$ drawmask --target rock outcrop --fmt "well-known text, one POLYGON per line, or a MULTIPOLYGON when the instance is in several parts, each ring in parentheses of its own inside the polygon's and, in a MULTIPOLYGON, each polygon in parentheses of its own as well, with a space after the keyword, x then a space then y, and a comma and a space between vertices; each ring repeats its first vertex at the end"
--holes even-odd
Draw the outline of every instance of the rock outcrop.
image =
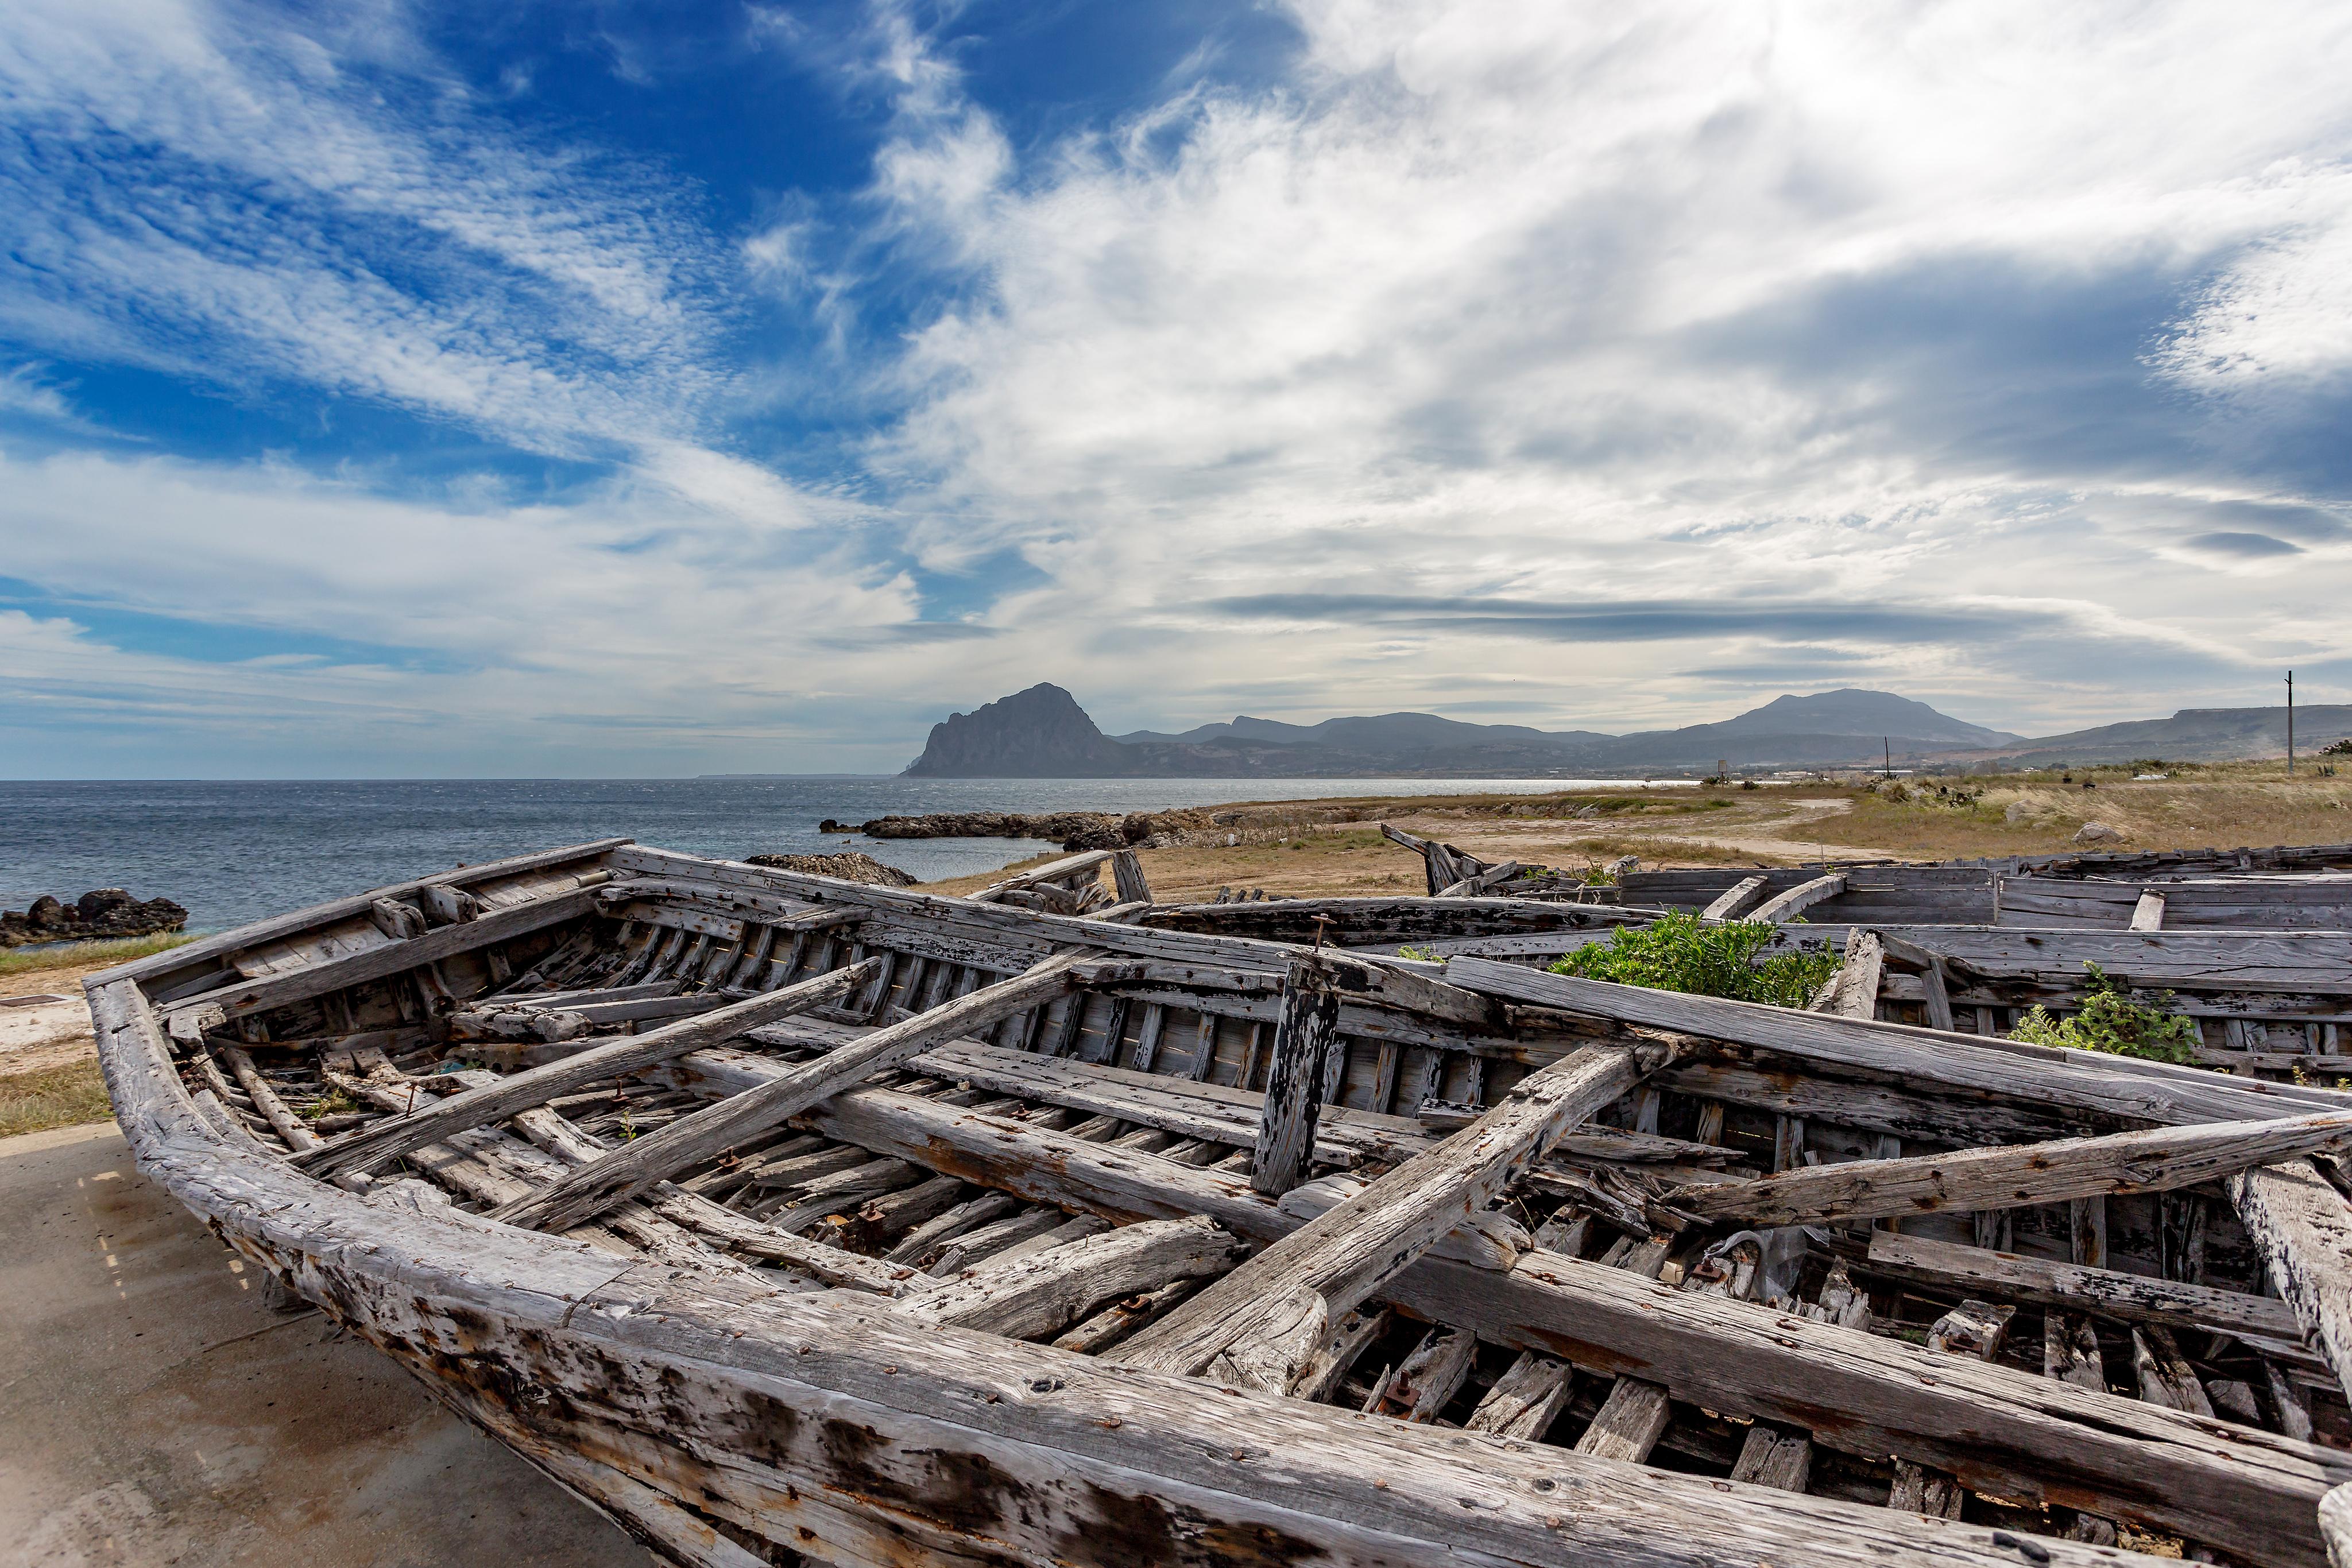
POLYGON ((129 937, 176 931, 185 926, 187 910, 168 899, 137 900, 124 889, 111 888, 89 891, 70 904, 50 894, 36 899, 25 912, 0 911, 0 947, 57 942, 129 937))
POLYGON ((755 854, 745 857, 748 863, 807 874, 822 875, 861 883, 887 886, 913 886, 919 879, 898 868, 886 864, 858 851, 814 855, 793 855, 755 854))
POLYGON ((1069 850, 1114 849, 1150 843, 1160 836, 1207 824, 1209 818, 1205 811, 1181 810, 1158 812, 1111 813, 1082 812, 1028 813, 978 811, 885 817, 867 821, 856 830, 866 837, 884 840, 980 837, 1038 839, 1058 841, 1069 850))

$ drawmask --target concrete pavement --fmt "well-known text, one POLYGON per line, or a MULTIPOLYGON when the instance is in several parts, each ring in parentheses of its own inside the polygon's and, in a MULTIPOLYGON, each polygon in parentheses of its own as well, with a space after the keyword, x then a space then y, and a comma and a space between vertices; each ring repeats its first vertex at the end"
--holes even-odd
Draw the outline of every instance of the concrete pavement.
POLYGON ((111 1123, 0 1140, 0 1568, 152 1568, 299 1563, 305 1568, 424 1568, 472 1563, 558 1568, 646 1568, 648 1555, 606 1521, 428 1397, 423 1386, 368 1346, 339 1336, 320 1314, 284 1318, 263 1304, 262 1281, 138 1170, 111 1123))

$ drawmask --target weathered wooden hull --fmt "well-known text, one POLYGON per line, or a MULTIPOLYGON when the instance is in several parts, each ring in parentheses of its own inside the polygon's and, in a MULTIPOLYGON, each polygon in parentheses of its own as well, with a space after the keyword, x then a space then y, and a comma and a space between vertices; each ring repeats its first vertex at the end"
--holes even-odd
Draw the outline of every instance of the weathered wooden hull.
MULTIPOLYGON (((814 1220, 851 1230, 941 1186, 1037 1215, 1034 1236, 1205 1218, 1270 1259, 1308 1219, 1263 1168, 1292 1028, 1282 983, 1299 949, 924 898, 611 844, 329 904, 92 979, 100 1051, 120 1117, 141 1164, 235 1246, 674 1562, 1354 1563, 2113 1563, 2137 1559, 2019 1523, 2042 1504, 2140 1521, 2255 1561, 2320 1562, 2317 1503, 2352 1468, 2334 1448, 1844 1325, 1793 1301, 1780 1306, 1614 1265, 1606 1228, 1462 1228, 1376 1286, 1416 1356, 1474 1334, 1482 1357, 1423 1409, 1383 1375, 1366 1415, 1342 1365, 1319 1395, 1246 1396, 1199 1377, 924 1317, 881 1246, 789 1267, 814 1220), (877 957, 880 981, 839 1006, 650 1066, 614 1098, 680 1123, 821 1065, 896 1016, 911 1023, 1074 944, 1111 955, 1099 978, 970 1036, 941 1040, 792 1113, 772 1149, 825 1171, 787 1192, 879 1193, 866 1208, 755 1202, 696 1238, 693 1193, 653 1187, 565 1236, 497 1222, 390 1168, 328 1179, 259 1073, 231 1082, 214 1065, 258 1052, 289 1087, 321 1035, 448 1054, 451 1017, 491 991, 529 1000, 534 970, 585 965, 600 995, 684 985, 583 1007, 706 1009, 877 957), (1898 1506, 1907 1464, 1971 1491, 1972 1523, 1885 1506, 1889 1454, 1898 1506), (1819 1454, 1813 1485, 1733 1463, 1765 1424, 1819 1454), (1553 1366, 1556 1401, 1525 1436, 1496 1416, 1512 1378, 1553 1366), (1639 1465, 1602 1437, 1621 1393, 1657 1389, 1639 1465), (438 925, 373 909, 383 901, 451 915, 438 925)), ((2027 1052, 1934 1067, 1982 1046, 1893 1026, 1686 1007, 1631 1022, 1580 994, 1500 999, 1549 978, 1473 959, 1458 967, 1475 992, 1377 967, 1330 1009, 1333 1069, 1306 1102, 1301 1172, 1373 1173, 1454 1146, 1403 1110, 1446 1099, 1500 1108, 1529 1073, 1652 1029, 1707 1040, 1617 1106, 1588 1139, 1603 1162, 1662 1131, 1778 1170, 1808 1136, 1778 1104, 1809 1092, 1815 1148, 1898 1123, 1923 1148, 1965 1144, 2004 1117, 2017 1137, 2332 1108, 2343 1098, 2171 1072, 2095 1071, 2027 1052), (2000 1084, 2000 1061, 2036 1062, 2022 1091, 2000 1084)), ((405 1158, 477 1207, 599 1145, 561 1119, 539 1151, 493 1125, 452 1133, 405 1158)), ((2208 1291, 2242 1290, 2261 1265, 2222 1202, 2197 1253, 2208 1291)), ((2303 1382, 2321 1420, 2352 1434, 2328 1362, 2292 1336, 2264 1352, 2303 1382)), ((675 1176, 715 1194, 776 1155, 730 1152, 675 1176)), ((1598 1168, 1572 1164, 1510 1176, 1511 1212, 1598 1168)), ((2197 1322, 2193 1295, 2116 1307, 2118 1323, 2197 1322)), ((532 1037, 515 1049, 559 1060, 598 1042, 532 1037)), ((1948 1303, 1948 1281, 1910 1287, 1948 1303)))
MULTIPOLYGON (((1641 870, 1631 862, 1597 883, 1540 867, 1493 866, 1453 846, 1382 827, 1387 837, 1423 855, 1429 894, 1468 901, 1559 902, 1595 911, 1616 907, 1780 921, 1807 910, 1811 919, 1847 924, 1908 925, 1950 925, 2118 930, 2129 928, 2343 930, 2352 927, 2352 844, 2251 850, 2011 857, 1934 862, 1834 862, 1791 867, 1641 870)), ((1278 917, 1247 904, 1207 906, 1159 917, 1204 930, 1234 930, 1278 917)), ((1468 935, 1454 923, 1435 923, 1430 935, 1468 935)))

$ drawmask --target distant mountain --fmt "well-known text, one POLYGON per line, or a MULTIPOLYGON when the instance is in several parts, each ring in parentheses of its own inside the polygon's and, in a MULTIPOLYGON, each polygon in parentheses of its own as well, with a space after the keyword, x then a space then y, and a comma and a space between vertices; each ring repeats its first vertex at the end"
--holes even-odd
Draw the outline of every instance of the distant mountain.
POLYGON ((932 728, 923 755, 904 771, 910 776, 982 778, 1076 778, 1118 776, 1132 771, 1139 754, 1105 736, 1066 689, 1050 684, 1043 684, 983 706, 969 715, 958 713, 932 728))
MULTIPOLYGON (((1967 757, 1965 760, 1995 760, 2020 767, 2053 767, 2158 758, 2183 761, 2228 761, 2284 756, 2286 746, 2286 710, 2284 706, 2273 707, 2178 710, 2170 718, 2120 723, 2014 743, 1967 757)), ((2352 705, 2298 706, 2294 727, 2298 754, 2310 757, 2325 745, 2352 736, 2352 705)))
POLYGON ((925 777, 1494 777, 1712 769, 1719 761, 1748 768, 1874 762, 1888 752, 1906 761, 1959 747, 1990 749, 2021 743, 2021 737, 1951 718, 1925 705, 1885 693, 1853 689, 1780 698, 1727 721, 1622 737, 1585 730, 1549 731, 1517 725, 1479 725, 1419 713, 1340 717, 1306 727, 1245 716, 1178 733, 1145 731, 1106 737, 1064 688, 1044 684, 935 726, 924 753, 906 772, 925 777))
POLYGON ((1785 695, 1721 724, 1693 727, 1677 734, 1713 731, 1726 736, 1818 734, 1856 737, 1906 737, 1956 745, 1991 746, 2017 742, 2021 737, 1950 718, 1923 703, 1884 692, 1848 688, 1805 696, 1785 695))
POLYGON ((1306 727, 1242 716, 1228 723, 1208 724, 1177 735, 1137 731, 1113 737, 1122 743, 1204 745, 1225 740, 1358 750, 1400 751, 1460 745, 1507 743, 1538 745, 1612 739, 1601 732, 1581 731, 1548 732, 1522 726, 1482 726, 1421 713, 1397 713, 1368 717, 1339 717, 1306 727))

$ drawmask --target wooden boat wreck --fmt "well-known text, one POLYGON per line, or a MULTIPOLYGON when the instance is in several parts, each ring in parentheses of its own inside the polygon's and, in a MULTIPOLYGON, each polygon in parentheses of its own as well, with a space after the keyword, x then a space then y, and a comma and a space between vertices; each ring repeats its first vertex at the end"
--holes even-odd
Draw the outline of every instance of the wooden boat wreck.
POLYGON ((1800 1012, 1587 982, 1466 951, 1440 966, 1344 950, 1374 933, 1452 942, 1513 921, 1608 922, 1627 911, 1415 899, 1350 912, 1233 906, 1283 936, 1188 929, 1118 864, 1119 896, 1090 892, 1102 855, 953 900, 669 853, 615 840, 444 873, 271 920, 92 977, 88 986, 117 1114, 142 1165, 239 1251, 677 1563, 2136 1563, 2158 1550, 2244 1564, 2322 1563, 2352 1514, 2352 1257, 2350 1093, 1885 1022, 1858 984, 1829 1012, 1800 1012))
POLYGON ((2087 854, 1922 862, 1829 861, 1790 867, 1643 869, 1624 862, 1602 879, 1513 861, 1491 863, 1457 847, 1381 825, 1384 836, 1422 856, 1432 897, 1506 896, 1778 922, 1798 917, 1844 924, 2009 925, 2033 929, 2352 929, 2352 845, 2334 844, 2256 850, 2087 854))

